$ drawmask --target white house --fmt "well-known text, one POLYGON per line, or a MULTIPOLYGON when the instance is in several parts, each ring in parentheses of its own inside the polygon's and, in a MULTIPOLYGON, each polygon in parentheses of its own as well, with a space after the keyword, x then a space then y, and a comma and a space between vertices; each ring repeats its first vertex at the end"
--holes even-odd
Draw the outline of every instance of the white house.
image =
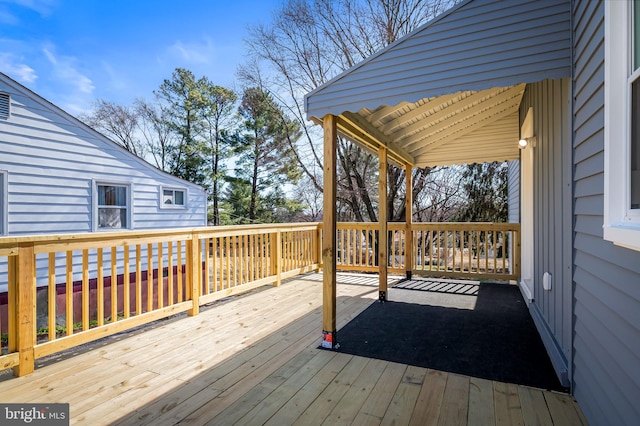
MULTIPOLYGON (((0 237, 33 234, 57 234, 186 227, 192 228, 206 225, 207 197, 203 188, 163 172, 120 146, 4 74, 0 73, 0 237)), ((7 265, 0 262, 0 293, 7 290, 7 265)))
POLYGON ((206 195, 203 188, 163 172, 123 148, 7 76, 0 72, 0 236, 45 233, 72 233, 122 229, 141 230, 158 228, 206 226, 206 195))

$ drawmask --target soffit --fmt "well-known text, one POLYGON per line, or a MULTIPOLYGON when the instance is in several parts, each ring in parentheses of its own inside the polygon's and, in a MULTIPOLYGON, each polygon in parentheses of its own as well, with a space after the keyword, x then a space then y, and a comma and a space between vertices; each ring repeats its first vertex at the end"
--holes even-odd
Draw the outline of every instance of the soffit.
POLYGON ((339 116, 339 131, 343 135, 372 149, 384 144, 394 155, 394 162, 408 163, 418 167, 475 162, 511 160, 519 157, 517 142, 519 137, 518 110, 526 85, 519 84, 514 86, 494 88, 480 91, 463 91, 452 94, 424 99, 414 103, 404 102, 394 106, 381 106, 373 110, 364 108, 355 113, 344 113, 339 116))

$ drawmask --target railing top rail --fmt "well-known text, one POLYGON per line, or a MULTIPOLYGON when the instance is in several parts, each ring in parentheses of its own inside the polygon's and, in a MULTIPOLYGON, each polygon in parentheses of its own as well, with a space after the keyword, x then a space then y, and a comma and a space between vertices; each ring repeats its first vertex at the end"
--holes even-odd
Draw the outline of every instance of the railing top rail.
POLYGON ((520 230, 520 223, 488 222, 427 222, 429 223, 421 222, 413 222, 411 227, 415 230, 428 229, 451 230, 506 230, 504 231, 513 230, 520 230))
POLYGON ((303 223, 244 225, 237 225, 213 227, 155 229, 75 233, 71 234, 47 234, 16 236, 8 236, 0 237, 0 250, 6 254, 17 249, 17 246, 31 244, 38 245, 55 244, 53 245, 67 244, 71 245, 101 241, 119 245, 153 241, 177 239, 191 239, 193 235, 204 236, 214 235, 219 236, 270 232, 317 229, 319 223, 313 222, 301 222, 303 223))

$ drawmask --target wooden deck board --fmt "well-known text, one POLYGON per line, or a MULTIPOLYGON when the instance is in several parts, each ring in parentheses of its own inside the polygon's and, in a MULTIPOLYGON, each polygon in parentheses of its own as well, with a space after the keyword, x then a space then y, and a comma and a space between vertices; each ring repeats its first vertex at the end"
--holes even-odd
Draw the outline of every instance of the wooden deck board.
POLYGON ((376 385, 374 389, 366 400, 357 416, 355 418, 353 424, 358 425, 380 424, 392 399, 398 387, 407 368, 405 365, 394 363, 387 363, 386 367, 376 385))
POLYGON ((438 425, 459 425, 468 423, 468 409, 470 378, 456 374, 449 374, 446 382, 438 425))
POLYGON ((426 426, 437 425, 440 413, 440 408, 442 405, 442 401, 447 380, 448 374, 437 370, 428 370, 425 376, 425 379, 410 421, 410 425, 417 426, 426 426))
MULTIPOLYGON (((150 327, 95 343, 91 351, 80 351, 74 356, 60 356, 27 376, 0 381, 0 394, 3 402, 70 402, 72 424, 168 425, 233 424, 244 425, 267 424, 279 425, 296 424, 413 424, 417 425, 454 424, 484 425, 501 424, 586 424, 572 397, 540 390, 318 349, 321 338, 322 280, 320 275, 312 274, 286 282, 282 286, 255 292, 201 309, 200 315, 160 321, 150 327)), ((377 276, 345 276, 345 284, 338 285, 338 330, 378 299, 377 276)))
POLYGON ((491 425, 495 425, 495 413, 493 388, 492 381, 474 377, 470 379, 469 398, 469 424, 480 426, 491 425))
POLYGON ((404 376, 396 391, 382 420, 381 425, 408 424, 410 420, 427 372, 426 368, 412 366, 408 366, 404 376))
POLYGON ((350 425, 358 414, 362 406, 374 388, 381 376, 388 362, 371 358, 360 375, 354 382, 326 419, 323 424, 329 426, 350 425))

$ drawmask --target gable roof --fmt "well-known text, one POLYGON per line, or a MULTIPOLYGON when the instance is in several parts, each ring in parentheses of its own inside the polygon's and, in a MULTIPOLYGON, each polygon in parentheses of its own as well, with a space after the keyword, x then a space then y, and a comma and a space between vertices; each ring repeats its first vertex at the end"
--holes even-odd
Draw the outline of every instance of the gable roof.
MULTIPOLYGON (((355 139, 364 132, 395 152, 395 160, 420 166, 518 158, 518 150, 515 142, 519 136, 518 108, 526 83, 571 76, 571 45, 570 0, 537 0, 515 1, 493 0, 469 0, 453 8, 306 95, 305 104, 308 118, 318 121, 328 114, 339 116, 338 126, 341 133, 355 139), (492 141, 493 145, 482 153, 477 149, 492 141), (461 156, 454 158, 451 152, 458 152, 461 156)), ((365 141, 364 145, 375 145, 365 141)))
POLYGON ((120 154, 127 156, 145 168, 155 173, 176 181, 176 185, 186 186, 203 191, 205 189, 198 185, 175 176, 161 170, 152 164, 134 154, 96 130, 33 91, 0 71, 0 81, 8 86, 13 90, 45 108, 47 110, 60 117, 67 122, 71 123, 78 128, 92 135, 97 139, 119 150, 120 154))

